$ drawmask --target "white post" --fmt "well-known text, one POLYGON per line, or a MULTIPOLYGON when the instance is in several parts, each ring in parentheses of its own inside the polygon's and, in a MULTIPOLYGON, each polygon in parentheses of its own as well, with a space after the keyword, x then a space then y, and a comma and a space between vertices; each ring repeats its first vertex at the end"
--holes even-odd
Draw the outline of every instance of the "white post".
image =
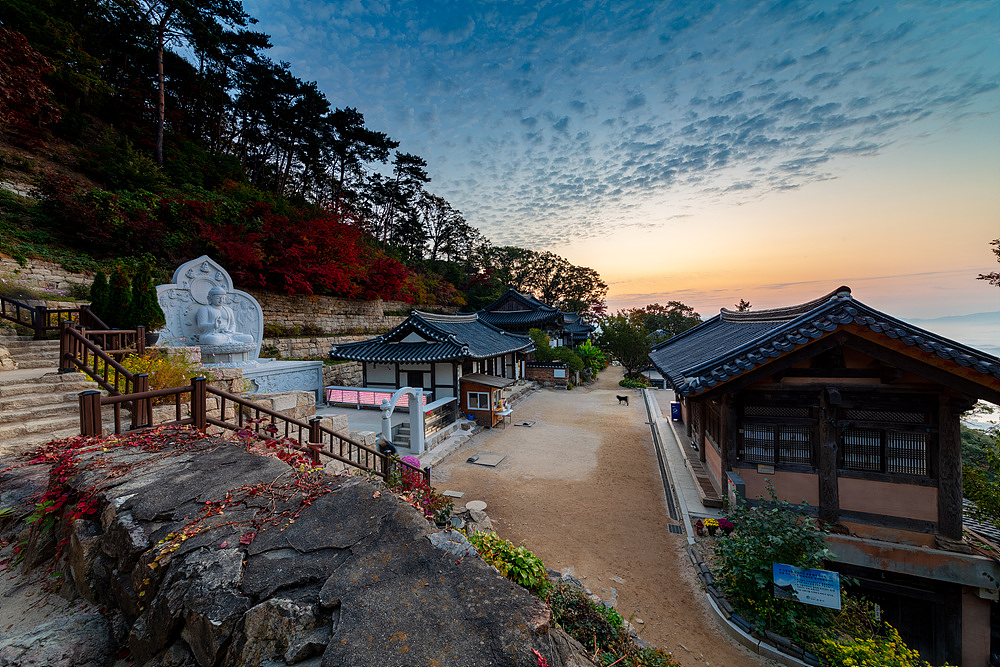
POLYGON ((424 424, 423 397, 423 392, 421 388, 416 388, 413 392, 412 398, 417 405, 410 405, 411 441, 411 449, 418 455, 424 452, 425 441, 424 424))
POLYGON ((384 441, 388 444, 392 444, 391 423, 391 407, 388 399, 383 398, 380 407, 382 419, 381 420, 381 431, 384 441))

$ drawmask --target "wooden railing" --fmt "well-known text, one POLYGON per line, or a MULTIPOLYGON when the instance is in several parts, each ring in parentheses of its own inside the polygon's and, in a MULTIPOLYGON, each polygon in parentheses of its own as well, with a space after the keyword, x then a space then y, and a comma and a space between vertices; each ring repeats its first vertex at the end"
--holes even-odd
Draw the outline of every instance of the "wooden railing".
MULTIPOLYGON (((60 334, 60 351, 59 368, 60 372, 82 371, 111 394, 116 395, 135 393, 141 390, 136 385, 135 376, 104 350, 81 331, 73 327, 71 322, 64 322, 60 334)), ((140 344, 144 345, 144 332, 136 338, 140 344)), ((106 334, 115 332, 98 332, 106 334)), ((143 327, 138 327, 140 333, 143 327)))
POLYGON ((122 433, 122 405, 132 405, 131 430, 153 426, 153 399, 173 397, 174 418, 154 425, 191 425, 203 431, 210 425, 249 436, 282 441, 294 449, 307 453, 317 465, 324 456, 389 480, 394 466, 402 466, 418 473, 430 485, 430 467, 419 469, 322 426, 320 417, 304 421, 292 418, 220 389, 210 387, 204 377, 193 378, 191 385, 150 391, 145 373, 134 376, 135 393, 104 397, 99 391, 89 391, 79 394, 81 435, 94 436, 103 434, 102 406, 113 406, 115 433, 122 433), (209 415, 208 398, 211 394, 219 400, 218 418, 209 415))
POLYGON ((33 338, 37 340, 45 338, 50 331, 60 331, 62 321, 68 320, 86 326, 108 328, 86 305, 80 307, 51 309, 45 306, 32 306, 17 300, 0 296, 0 318, 34 330, 33 338))

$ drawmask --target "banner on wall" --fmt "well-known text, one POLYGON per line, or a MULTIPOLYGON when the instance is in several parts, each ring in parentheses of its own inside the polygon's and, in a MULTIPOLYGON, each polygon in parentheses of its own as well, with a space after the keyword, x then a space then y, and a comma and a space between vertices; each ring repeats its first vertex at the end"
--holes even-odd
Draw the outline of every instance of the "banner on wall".
POLYGON ((835 609, 841 609, 841 595, 839 577, 838 572, 816 569, 804 569, 785 564, 773 563, 774 597, 784 599, 793 599, 808 604, 835 609))

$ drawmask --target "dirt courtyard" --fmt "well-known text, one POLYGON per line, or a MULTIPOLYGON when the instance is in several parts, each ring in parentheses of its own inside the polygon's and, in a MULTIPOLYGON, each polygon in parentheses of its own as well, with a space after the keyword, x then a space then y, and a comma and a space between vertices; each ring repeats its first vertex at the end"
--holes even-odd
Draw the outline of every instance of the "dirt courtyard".
POLYGON ((455 505, 483 499, 498 535, 529 548, 550 568, 574 574, 589 589, 606 601, 617 593, 617 611, 632 622, 645 640, 669 651, 684 667, 699 665, 742 666, 770 664, 730 639, 712 615, 684 549, 686 537, 669 532, 670 519, 641 392, 620 388, 621 368, 609 367, 592 386, 566 390, 542 389, 515 406, 511 425, 478 434, 433 468, 433 484, 439 489, 465 492, 455 505), (501 454, 507 457, 494 468, 471 464, 466 459, 477 453, 501 454), (620 405, 615 395, 629 395, 629 405, 620 405), (531 426, 515 425, 530 420, 531 426))

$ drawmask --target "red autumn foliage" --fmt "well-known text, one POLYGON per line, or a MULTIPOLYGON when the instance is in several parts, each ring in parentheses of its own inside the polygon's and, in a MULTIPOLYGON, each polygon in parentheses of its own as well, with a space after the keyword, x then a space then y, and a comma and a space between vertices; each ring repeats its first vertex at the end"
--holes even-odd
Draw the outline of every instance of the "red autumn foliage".
POLYGON ((41 131, 46 125, 60 119, 60 111, 51 101, 51 92, 42 79, 54 70, 48 60, 30 46, 26 38, 21 33, 10 30, 0 25, 0 129, 10 133, 27 145, 40 143, 41 131))

